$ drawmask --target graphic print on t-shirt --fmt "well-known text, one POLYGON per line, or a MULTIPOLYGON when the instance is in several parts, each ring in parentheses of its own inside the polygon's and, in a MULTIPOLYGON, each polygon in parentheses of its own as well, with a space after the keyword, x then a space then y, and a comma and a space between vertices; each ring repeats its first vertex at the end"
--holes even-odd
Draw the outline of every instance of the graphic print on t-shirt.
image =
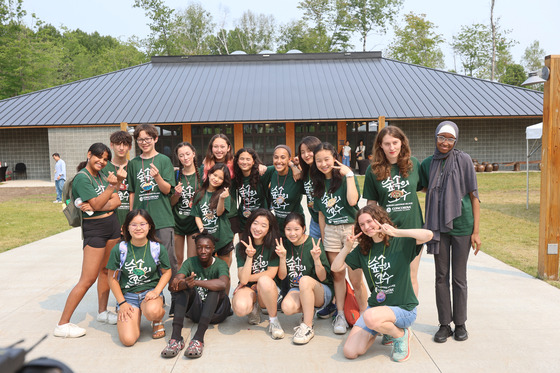
POLYGON ((207 233, 213 234, 217 232, 218 228, 217 222, 218 218, 216 210, 212 210, 209 206, 209 202, 204 202, 200 207, 201 212, 202 216, 202 220, 204 228, 209 232, 207 233))
POLYGON ((403 179, 400 175, 396 175, 391 178, 390 176, 385 180, 380 183, 382 187, 387 190, 388 200, 386 209, 389 214, 392 211, 407 211, 411 210, 414 201, 407 201, 407 197, 410 193, 406 189, 409 185, 409 180, 403 179))
POLYGON ((302 273, 306 270, 306 266, 301 264, 301 257, 292 257, 286 260, 286 265, 289 277, 290 283, 290 287, 298 287, 300 278, 302 277, 302 273))
POLYGON ((264 260, 262 253, 257 256, 258 257, 253 257, 252 269, 251 273, 253 274, 260 273, 266 270, 268 266, 269 261, 264 260))
MULTIPOLYGON (((276 186, 272 188, 270 192, 272 197, 272 206, 274 210, 283 210, 288 206, 287 202, 288 198, 288 194, 284 193, 284 186, 276 186)), ((288 215, 284 213, 284 217, 288 215)))
POLYGON ((196 191, 194 187, 190 185, 183 185, 182 191, 181 194, 182 198, 181 199, 181 205, 179 206, 178 213, 179 215, 190 216, 191 212, 192 203, 192 199, 196 191))
POLYGON ((145 201, 155 200, 159 199, 160 194, 158 188, 157 184, 150 174, 150 168, 148 167, 143 170, 139 170, 136 176, 138 183, 140 187, 140 193, 139 200, 140 202, 145 201))
POLYGON ((239 194, 242 199, 242 207, 246 210, 252 211, 259 207, 257 195, 257 191, 251 188, 250 183, 239 188, 239 194))
POLYGON ((393 276, 387 273, 388 269, 391 268, 391 264, 388 262, 386 262, 386 257, 382 254, 379 255, 368 260, 368 267, 370 270, 370 274, 373 278, 377 291, 381 291, 381 290, 387 294, 392 294, 395 289, 395 284, 389 285, 390 281, 393 276))
POLYGON ((151 271, 151 267, 144 267, 144 259, 138 259, 136 262, 133 257, 129 262, 124 264, 124 268, 128 273, 128 279, 124 289, 128 289, 138 285, 140 285, 149 280, 148 275, 151 271))
POLYGON ((313 181, 309 180, 303 183, 304 187, 304 188, 307 198, 308 203, 307 204, 308 208, 312 209, 314 206, 313 187, 312 182, 313 181))
POLYGON ((328 194, 325 192, 321 200, 321 201, 326 208, 326 213, 327 213, 326 217, 329 221, 330 220, 337 216, 343 209, 343 207, 338 205, 338 202, 342 201, 340 196, 333 196, 332 194, 328 194))

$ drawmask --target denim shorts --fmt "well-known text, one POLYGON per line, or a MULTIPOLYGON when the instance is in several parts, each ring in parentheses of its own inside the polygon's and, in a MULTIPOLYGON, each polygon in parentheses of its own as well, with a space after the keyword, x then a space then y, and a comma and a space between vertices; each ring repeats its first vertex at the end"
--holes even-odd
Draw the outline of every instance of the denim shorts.
POLYGON ((312 219, 310 220, 309 229, 309 235, 314 238, 317 239, 321 238, 321 234, 320 227, 318 223, 312 219))
MULTIPOLYGON (((128 292, 123 294, 125 299, 127 303, 136 308, 140 309, 140 305, 144 299, 147 293, 155 289, 150 289, 137 293, 132 293, 128 292)), ((163 297, 163 292, 159 295, 163 297)), ((117 305, 117 312, 119 307, 117 305)))
MULTIPOLYGON (((315 311, 321 310, 327 306, 332 301, 333 295, 331 289, 326 285, 321 283, 324 293, 324 300, 323 304, 319 307, 315 307, 315 311)), ((288 293, 292 291, 300 291, 298 287, 294 287, 289 289, 288 293)))
MULTIPOLYGON (((396 319, 395 324, 398 328, 405 329, 409 327, 413 324, 416 319, 417 315, 417 308, 415 307, 412 311, 408 311, 397 306, 387 306, 392 310, 395 315, 396 319)), ((376 336, 379 332, 372 330, 366 326, 362 313, 359 318, 354 325, 363 329, 369 333, 373 336, 376 336)), ((367 306, 366 311, 372 307, 367 306)))

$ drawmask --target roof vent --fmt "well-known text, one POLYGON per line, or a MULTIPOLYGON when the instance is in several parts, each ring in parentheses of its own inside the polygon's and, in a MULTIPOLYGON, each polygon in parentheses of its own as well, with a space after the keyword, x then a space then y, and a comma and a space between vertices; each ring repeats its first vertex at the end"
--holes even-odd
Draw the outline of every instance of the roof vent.
POLYGON ((246 55, 247 53, 243 51, 238 50, 233 52, 232 51, 231 55, 246 55))
POLYGON ((287 50, 286 54, 295 54, 300 53, 300 54, 304 52, 301 51, 296 49, 292 49, 288 51, 287 50))
POLYGON ((272 51, 268 50, 264 50, 260 52, 259 53, 259 54, 264 55, 276 54, 272 51))

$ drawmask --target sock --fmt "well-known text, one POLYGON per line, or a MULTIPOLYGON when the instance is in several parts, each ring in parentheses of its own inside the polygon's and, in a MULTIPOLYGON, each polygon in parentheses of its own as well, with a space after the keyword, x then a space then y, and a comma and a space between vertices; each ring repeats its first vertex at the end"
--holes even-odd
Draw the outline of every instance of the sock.
POLYGON ((275 317, 269 317, 269 322, 271 323, 276 322, 278 321, 278 317, 277 316, 275 317))

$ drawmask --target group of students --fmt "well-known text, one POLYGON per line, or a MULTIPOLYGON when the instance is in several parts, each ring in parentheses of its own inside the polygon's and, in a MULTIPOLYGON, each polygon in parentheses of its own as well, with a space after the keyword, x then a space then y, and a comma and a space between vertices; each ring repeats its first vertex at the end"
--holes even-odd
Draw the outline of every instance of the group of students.
POLYGON ((303 314, 292 338, 294 344, 307 344, 314 336, 313 317, 333 318, 333 333, 344 334, 349 327, 345 317, 346 275, 351 283, 361 312, 344 345, 344 355, 351 360, 366 352, 380 332, 383 344, 392 344, 392 360, 405 361, 410 355, 410 327, 416 318, 418 289, 417 273, 424 242, 436 263, 436 298, 440 327, 433 340, 444 343, 453 334, 456 340, 466 340, 466 263, 471 246, 479 252, 479 205, 475 170, 468 155, 455 148, 459 130, 453 122, 443 121, 436 129, 434 154, 420 164, 411 154, 407 137, 397 126, 385 127, 377 134, 362 193, 368 204, 359 210, 360 191, 355 173, 338 159, 337 148, 310 135, 301 140, 295 158, 287 145, 278 145, 273 152, 273 166, 264 166, 253 149, 241 148, 233 155, 230 140, 223 134, 212 136, 202 165, 198 166, 195 147, 184 141, 174 149, 179 168, 174 168, 170 159, 154 150, 159 134, 152 124, 137 125, 133 135, 142 153, 129 162, 125 156, 132 146, 132 137, 122 130, 111 135, 111 149, 100 143, 92 144, 73 181, 73 195, 82 200, 83 264, 79 282, 70 293, 54 335, 62 337, 80 337, 87 331, 69 322, 73 312, 91 285, 98 280, 98 321, 117 325, 120 341, 127 346, 135 344, 140 334, 140 315, 152 322, 152 338, 165 337, 163 289, 168 286, 171 296, 172 336, 160 356, 175 357, 186 345, 181 334, 185 316, 199 325, 185 351, 185 357, 201 357, 207 325, 225 320, 232 312, 254 325, 261 323, 261 313, 268 314, 270 335, 274 340, 285 337, 276 313, 280 310, 286 315, 303 314), (230 267, 235 250, 239 281, 230 300, 230 267), (426 191, 426 230, 417 195, 420 190, 426 191), (109 288, 117 300, 117 315, 107 310, 109 288), (310 221, 306 223, 301 202, 305 194, 310 221), (453 303, 450 296, 449 277, 452 276, 453 303), (234 247, 234 235, 239 233, 239 243, 234 247))

